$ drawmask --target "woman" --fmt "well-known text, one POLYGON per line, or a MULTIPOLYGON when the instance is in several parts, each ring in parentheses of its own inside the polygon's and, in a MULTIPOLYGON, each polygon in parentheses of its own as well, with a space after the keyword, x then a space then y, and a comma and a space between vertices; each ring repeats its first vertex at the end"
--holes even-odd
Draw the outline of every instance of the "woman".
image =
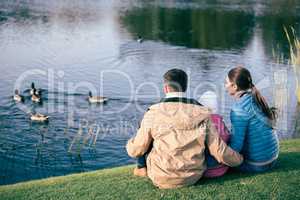
POLYGON ((257 89, 253 83, 250 72, 245 68, 241 67, 237 67, 230 70, 226 79, 225 87, 230 95, 234 97, 236 101, 232 108, 230 115, 232 129, 230 143, 231 148, 244 155, 244 163, 238 168, 242 171, 249 172, 264 172, 274 167, 279 153, 279 145, 277 136, 273 131, 272 125, 275 123, 276 117, 275 109, 269 107, 266 101, 257 89))

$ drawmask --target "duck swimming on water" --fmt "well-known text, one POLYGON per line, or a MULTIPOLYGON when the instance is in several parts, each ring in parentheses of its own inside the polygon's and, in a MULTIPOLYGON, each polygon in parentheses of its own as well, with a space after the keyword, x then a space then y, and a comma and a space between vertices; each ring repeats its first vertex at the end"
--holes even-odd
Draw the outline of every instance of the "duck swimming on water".
POLYGON ((35 85, 33 81, 31 84, 30 95, 36 94, 34 93, 34 89, 36 91, 35 85))
POLYGON ((13 97, 14 100, 18 102, 23 102, 24 100, 24 96, 23 96, 19 94, 19 90, 16 89, 15 91, 15 95, 13 97))
POLYGON ((142 43, 143 42, 143 38, 140 36, 138 36, 137 42, 142 43))
POLYGON ((107 101, 109 99, 106 97, 96 96, 92 96, 92 92, 90 91, 89 90, 89 94, 88 101, 91 103, 103 103, 107 101))
POLYGON ((49 118, 50 117, 39 113, 34 113, 36 114, 31 114, 30 118, 32 121, 36 121, 43 122, 48 121, 49 118))
POLYGON ((33 90, 33 94, 31 98, 32 101, 37 103, 41 102, 41 92, 40 91, 36 91, 35 87, 33 90))

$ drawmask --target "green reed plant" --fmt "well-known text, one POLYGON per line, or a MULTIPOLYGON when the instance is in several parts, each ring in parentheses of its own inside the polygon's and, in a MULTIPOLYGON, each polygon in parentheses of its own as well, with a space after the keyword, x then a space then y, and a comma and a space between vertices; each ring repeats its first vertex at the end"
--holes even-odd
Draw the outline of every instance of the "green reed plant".
POLYGON ((284 27, 284 30, 290 46, 290 58, 291 64, 293 67, 296 79, 296 94, 298 101, 299 105, 300 103, 300 63, 300 42, 299 38, 297 38, 294 28, 291 27, 290 30, 291 30, 290 33, 286 27, 284 27))

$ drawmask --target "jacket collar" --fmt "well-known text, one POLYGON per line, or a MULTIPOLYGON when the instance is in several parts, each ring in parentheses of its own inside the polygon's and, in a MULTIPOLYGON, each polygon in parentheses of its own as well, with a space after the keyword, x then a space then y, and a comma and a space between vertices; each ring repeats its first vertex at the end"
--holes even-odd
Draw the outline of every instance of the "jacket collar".
POLYGON ((184 97, 168 97, 170 98, 165 98, 161 99, 160 103, 161 101, 161 103, 174 102, 178 102, 182 103, 191 104, 202 106, 202 104, 201 104, 197 101, 193 99, 191 99, 184 97))
POLYGON ((244 90, 238 91, 235 95, 234 93, 234 97, 237 101, 238 100, 244 96, 245 95, 251 93, 251 89, 247 89, 249 90, 244 90))
POLYGON ((165 98, 170 98, 179 97, 180 98, 185 97, 185 93, 183 92, 169 92, 168 94, 167 92, 165 98))

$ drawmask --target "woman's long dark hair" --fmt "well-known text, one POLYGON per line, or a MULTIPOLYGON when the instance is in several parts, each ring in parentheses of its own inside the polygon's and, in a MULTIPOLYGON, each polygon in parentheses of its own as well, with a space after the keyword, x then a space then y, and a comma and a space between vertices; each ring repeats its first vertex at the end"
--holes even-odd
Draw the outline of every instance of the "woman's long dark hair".
POLYGON ((237 86, 239 91, 242 90, 246 90, 251 89, 253 98, 254 98, 255 102, 270 121, 275 121, 277 117, 276 111, 276 108, 270 108, 267 103, 265 99, 260 93, 253 83, 252 82, 251 74, 250 73, 246 68, 242 67, 239 66, 230 70, 228 74, 228 79, 229 77, 230 82, 235 83, 237 86))

